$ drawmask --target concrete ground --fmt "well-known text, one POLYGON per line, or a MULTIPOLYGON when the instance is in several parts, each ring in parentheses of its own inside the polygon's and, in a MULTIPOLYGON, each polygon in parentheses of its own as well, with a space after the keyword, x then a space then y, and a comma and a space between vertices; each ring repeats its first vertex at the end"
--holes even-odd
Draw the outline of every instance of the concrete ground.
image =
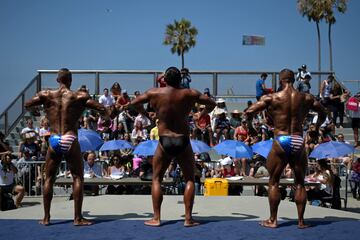
MULTIPOLYGON (((267 197, 242 196, 208 197, 200 196, 196 196, 194 207, 194 217, 200 220, 207 220, 211 219, 224 220, 258 220, 268 218, 269 214, 269 209, 267 197)), ((84 217, 95 219, 113 219, 144 220, 152 217, 152 204, 150 195, 101 195, 93 197, 85 197, 83 207, 84 217)), ((348 211, 331 209, 322 207, 317 207, 308 205, 305 212, 305 218, 311 221, 318 220, 333 220, 337 221, 348 220, 360 220, 360 202, 350 196, 348 204, 348 211)), ((0 212, 0 219, 41 219, 43 216, 42 198, 26 198, 23 203, 23 207, 15 210, 0 212)), ((182 196, 165 195, 162 210, 162 220, 176 220, 183 219, 184 215, 184 208, 182 196)), ((69 201, 67 197, 54 197, 51 212, 52 219, 73 219, 73 201, 69 201)), ((295 203, 285 200, 280 203, 278 218, 281 220, 292 220, 297 219, 296 208, 295 203)))

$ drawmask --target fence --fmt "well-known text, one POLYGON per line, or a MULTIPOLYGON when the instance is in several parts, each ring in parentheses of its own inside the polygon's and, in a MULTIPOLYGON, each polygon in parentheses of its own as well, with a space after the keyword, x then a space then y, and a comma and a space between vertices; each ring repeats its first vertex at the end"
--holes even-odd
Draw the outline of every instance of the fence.
MULTIPOLYGON (((16 178, 17 182, 25 188, 26 192, 26 196, 39 196, 43 195, 44 173, 44 167, 45 161, 26 161, 21 163, 17 165, 19 171, 16 178)), ((57 177, 70 177, 68 173, 67 164, 65 161, 62 161, 59 166, 57 177)), ((346 176, 346 167, 342 164, 332 164, 333 169, 341 176, 346 176)), ((54 191, 55 195, 61 196, 68 195, 68 186, 64 186, 56 191, 54 191)), ((314 163, 309 162, 309 166, 307 170, 307 174, 310 174, 314 172, 316 167, 314 163)), ((218 161, 213 161, 206 164, 212 169, 215 169, 219 163, 218 161)), ((107 161, 103 160, 99 160, 94 164, 100 164, 103 172, 106 165, 107 161)), ((174 191, 175 194, 182 191, 174 191)), ((346 188, 347 190, 347 183, 345 183, 346 188)))

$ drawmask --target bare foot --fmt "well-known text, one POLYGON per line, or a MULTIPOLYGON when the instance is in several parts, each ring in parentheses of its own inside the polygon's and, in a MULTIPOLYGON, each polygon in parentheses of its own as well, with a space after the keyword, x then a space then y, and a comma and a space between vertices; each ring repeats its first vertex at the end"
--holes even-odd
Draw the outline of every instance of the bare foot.
POLYGON ((193 219, 189 220, 185 220, 184 225, 184 227, 192 227, 200 225, 200 222, 198 222, 193 219))
POLYGON ((277 228, 278 226, 276 221, 271 221, 269 218, 268 220, 264 220, 259 223, 261 225, 265 227, 273 228, 277 228))
POLYGON ((49 226, 50 224, 50 220, 48 219, 43 218, 45 219, 39 221, 39 224, 46 226, 49 226))
POLYGON ((299 222, 298 224, 298 228, 301 229, 307 228, 312 226, 310 224, 306 224, 303 222, 299 222))
POLYGON ((79 220, 74 220, 74 226, 88 226, 94 224, 94 222, 86 219, 84 218, 83 218, 79 220))
POLYGON ((159 227, 161 223, 160 224, 160 220, 156 220, 152 218, 152 219, 145 221, 144 224, 148 226, 159 227))

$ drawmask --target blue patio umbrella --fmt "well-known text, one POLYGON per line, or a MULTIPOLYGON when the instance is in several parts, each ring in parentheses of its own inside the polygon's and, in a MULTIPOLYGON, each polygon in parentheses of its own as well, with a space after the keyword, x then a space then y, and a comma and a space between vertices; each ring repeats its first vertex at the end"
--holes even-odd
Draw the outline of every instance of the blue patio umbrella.
POLYGON ((211 148, 208 145, 202 141, 198 140, 191 140, 191 145, 194 153, 202 153, 210 151, 211 148))
POLYGON ((158 140, 146 140, 148 141, 144 141, 138 144, 138 146, 136 146, 134 151, 133 153, 138 155, 147 156, 153 156, 158 145, 158 140))
POLYGON ((104 143, 99 150, 102 151, 120 150, 121 149, 132 149, 133 147, 128 141, 124 140, 112 140, 104 142, 104 143))
POLYGON ((78 132, 78 141, 80 145, 81 151, 81 152, 98 150, 99 148, 103 143, 103 141, 100 135, 96 132, 91 130, 85 129, 79 129, 78 132))
POLYGON ((241 141, 231 140, 226 140, 222 142, 213 147, 217 153, 223 155, 227 155, 236 158, 252 158, 253 154, 253 152, 251 148, 242 142, 241 141))
POLYGON ((351 145, 343 142, 334 141, 330 141, 321 144, 314 148, 314 149, 308 157, 320 159, 327 158, 332 158, 341 157, 354 152, 354 146, 351 145))
POLYGON ((264 158, 268 158, 267 157, 270 152, 272 148, 273 141, 272 139, 270 140, 262 141, 255 143, 252 147, 253 152, 254 152, 264 157, 264 158))

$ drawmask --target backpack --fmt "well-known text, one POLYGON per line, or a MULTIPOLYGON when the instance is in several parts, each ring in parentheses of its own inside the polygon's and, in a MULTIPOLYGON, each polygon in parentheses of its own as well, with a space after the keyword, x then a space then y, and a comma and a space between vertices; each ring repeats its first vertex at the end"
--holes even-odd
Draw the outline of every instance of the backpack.
POLYGON ((359 108, 359 101, 358 99, 354 97, 350 97, 348 101, 346 103, 346 109, 351 111, 355 111, 357 112, 359 108))
POLYGON ((2 192, 0 197, 2 198, 1 205, 3 206, 0 206, 2 211, 10 210, 15 209, 16 209, 16 207, 13 199, 11 194, 2 192))

